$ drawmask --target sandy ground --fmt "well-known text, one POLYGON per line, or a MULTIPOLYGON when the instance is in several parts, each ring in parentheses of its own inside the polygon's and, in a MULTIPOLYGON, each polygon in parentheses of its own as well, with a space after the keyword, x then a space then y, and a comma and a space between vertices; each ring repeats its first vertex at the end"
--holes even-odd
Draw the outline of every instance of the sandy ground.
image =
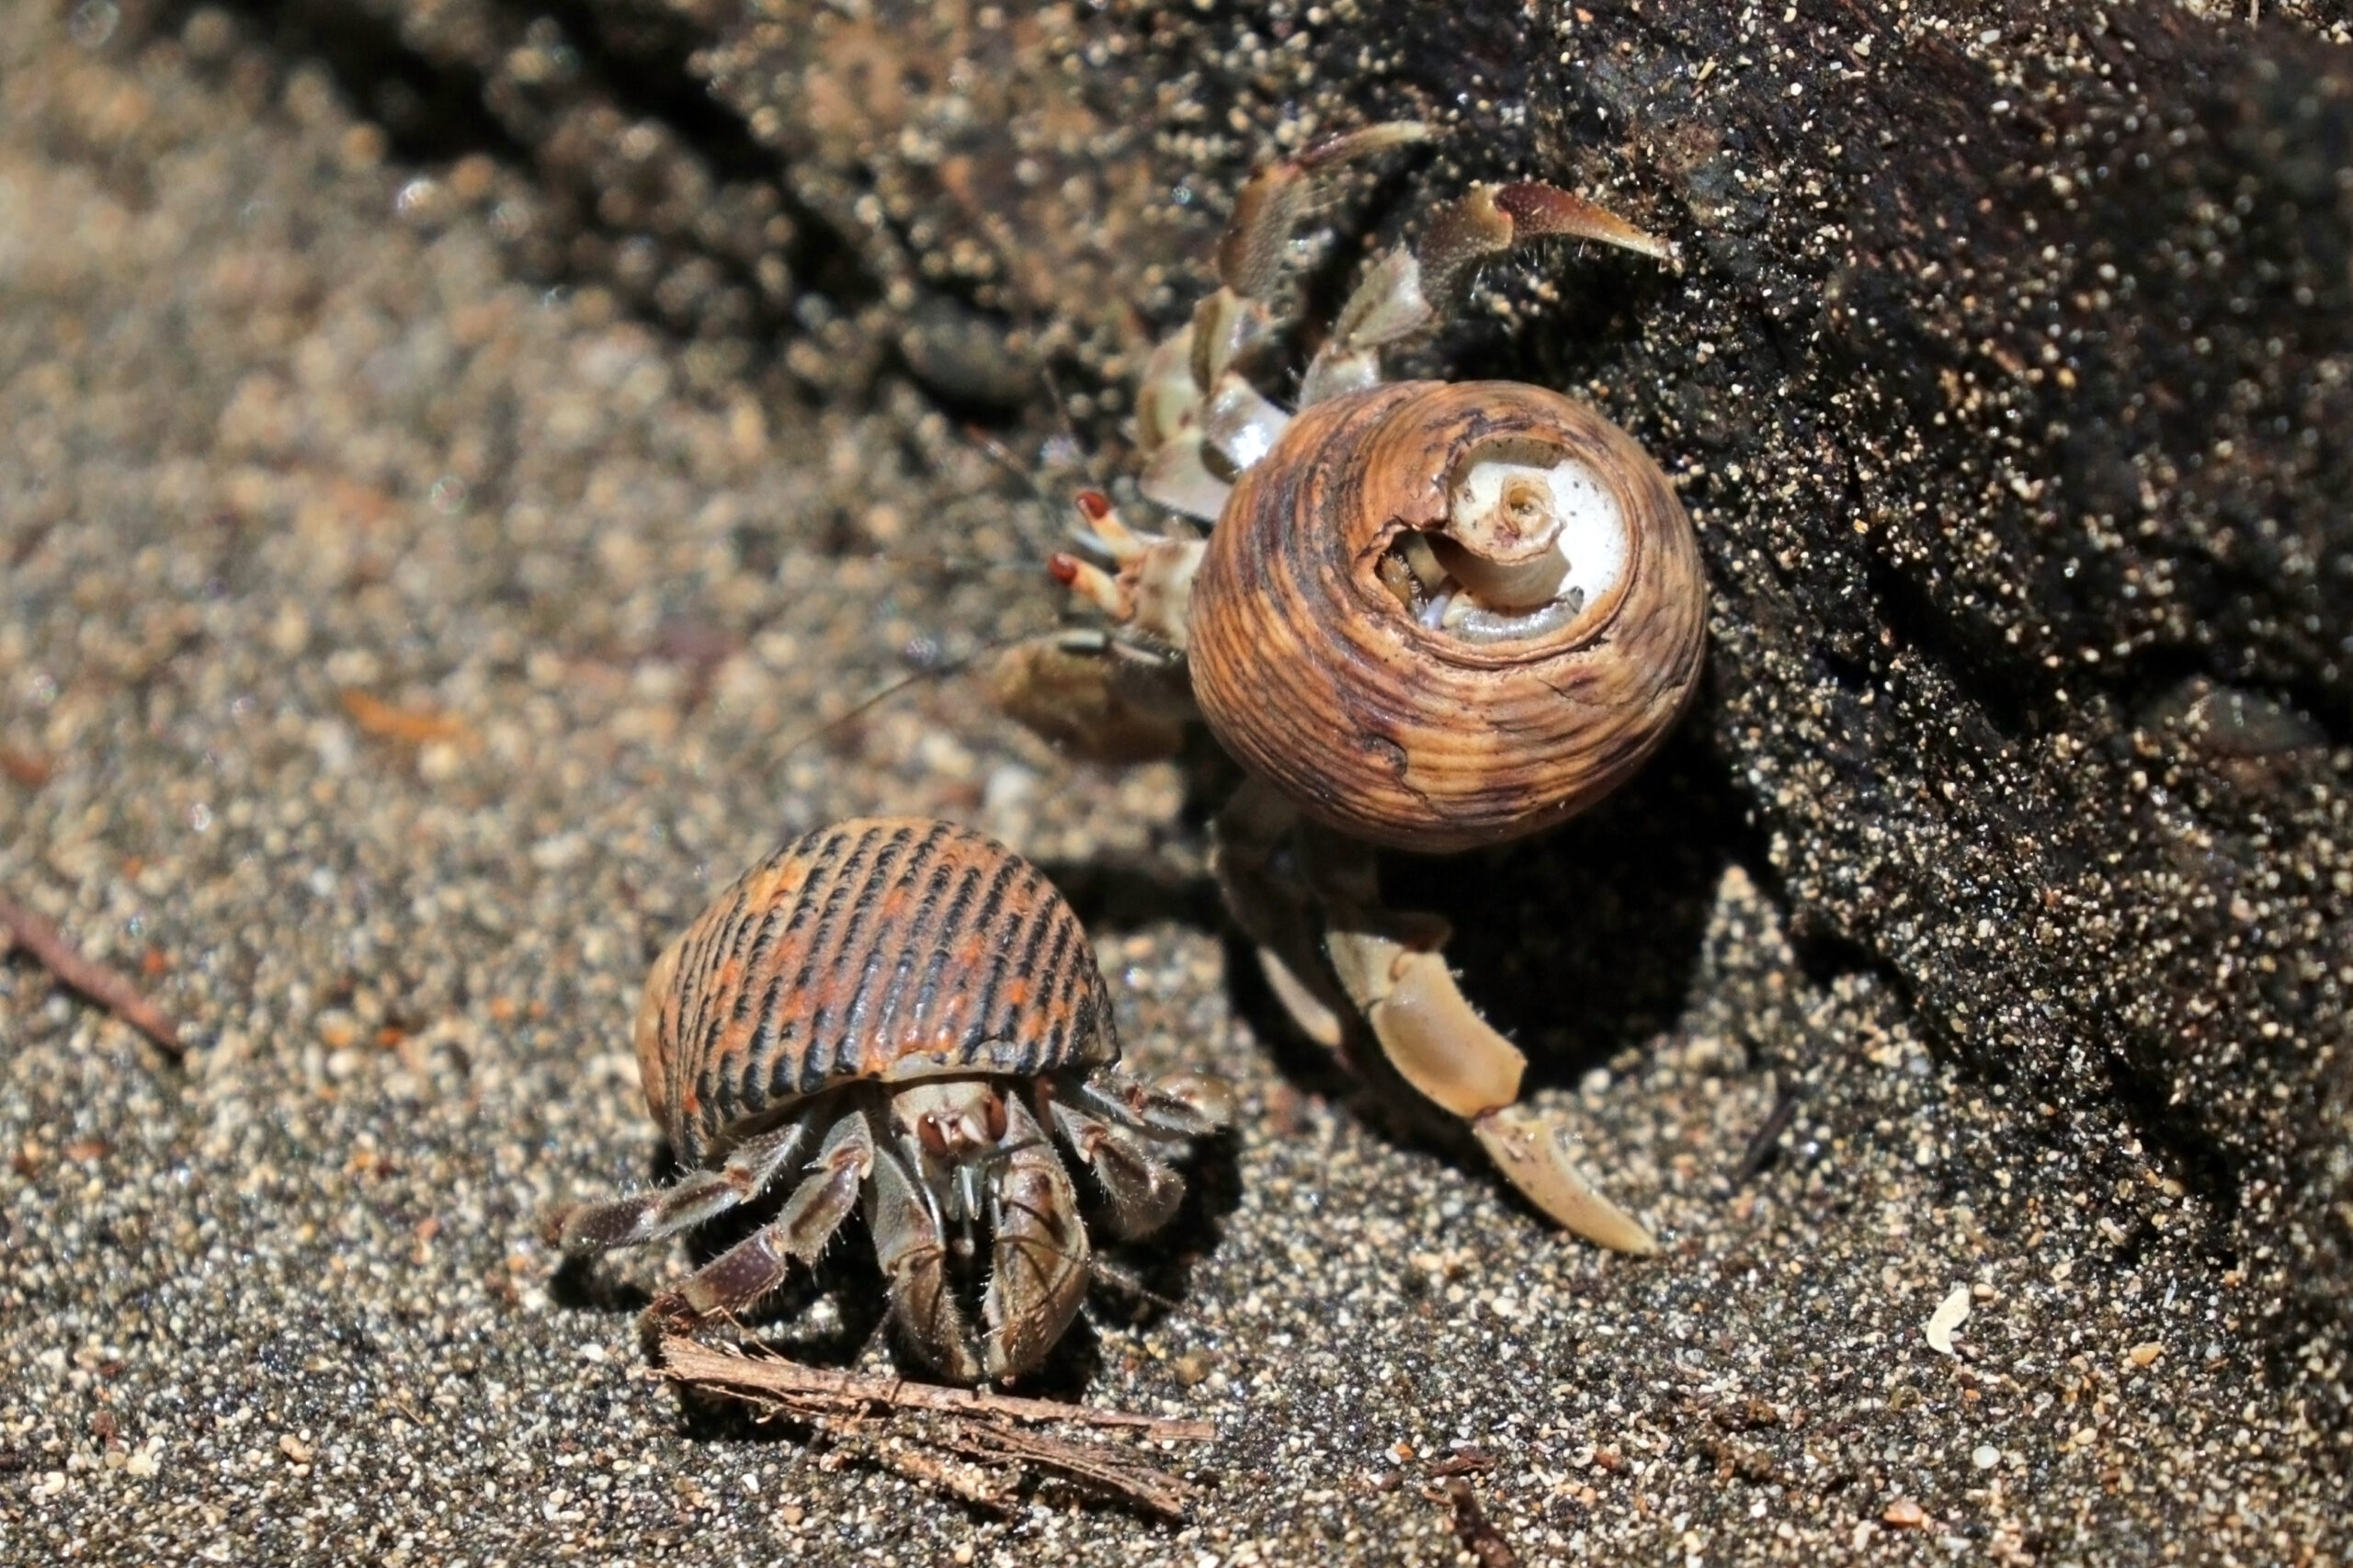
MULTIPOLYGON (((929 683, 808 746, 795 738, 905 670, 1051 617, 1032 569, 1057 520, 911 393, 835 415, 733 382, 713 358, 619 316, 595 290, 549 295, 503 274, 482 211, 402 198, 408 177, 313 74, 274 85, 198 76, 171 47, 128 58, 88 48, 45 6, 16 0, 0 40, 0 887, 144 983, 195 1041, 179 1065, 12 954, 0 983, 0 1561, 825 1563, 1472 1562, 2336 1561, 2348 1539, 2318 1431, 2256 1358, 2257 1301, 2211 1248, 2213 1220, 2157 1174, 2094 1189, 2057 1145, 2016 1138, 2017 1108, 1935 1062, 1868 977, 1810 980, 1742 863, 1709 866, 1666 1025, 1542 1096, 1671 1249, 1635 1263, 1554 1238, 1476 1167, 1378 1131, 1302 1048, 1267 1044, 1236 994, 1176 770, 1074 771, 984 711, 968 683, 929 683), (884 809, 957 816, 1072 875, 1140 1061, 1230 1073, 1247 1107, 1170 1241, 1139 1260, 1172 1303, 1142 1313, 1105 1290, 1044 1392, 1217 1424, 1212 1446, 1168 1456, 1198 1486, 1188 1521, 1159 1524, 1046 1485, 1004 1514, 964 1506, 835 1450, 690 1411, 644 1374, 632 1310, 687 1255, 664 1249, 562 1280, 533 1224, 545 1204, 645 1181, 654 1170, 626 1027, 648 955, 722 882, 785 834, 884 809), (1494 1460, 1466 1477, 1488 1533, 1462 1528, 1431 1467, 1464 1447, 1494 1460), (1746 1176, 1743 1156, 1785 1092, 1803 1092, 1774 1160, 1746 1176), (1926 1330, 1968 1305, 1947 1354, 1926 1330)), ((877 1310, 869 1260, 856 1245, 768 1326, 812 1355, 852 1356, 877 1310)), ((2073 1135, 2131 1166, 2129 1134, 2086 1116, 2073 1135)))

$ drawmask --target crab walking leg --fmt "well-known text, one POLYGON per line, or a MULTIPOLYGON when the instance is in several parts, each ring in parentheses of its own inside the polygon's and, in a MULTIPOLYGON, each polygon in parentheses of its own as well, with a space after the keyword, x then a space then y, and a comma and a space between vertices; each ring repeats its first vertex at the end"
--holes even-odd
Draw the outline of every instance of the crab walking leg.
POLYGON ((1418 242, 1387 251, 1368 271, 1341 310, 1303 377, 1299 403, 1303 407, 1381 381, 1381 352, 1431 329, 1443 312, 1460 312, 1477 267, 1529 241, 1551 236, 1594 240, 1664 260, 1673 254, 1670 245, 1588 200, 1539 181, 1476 187, 1434 212, 1418 242))
POLYGON ((1348 1038, 1340 1015, 1350 1001, 1332 984, 1328 966, 1315 947, 1322 916, 1301 878, 1278 870, 1278 859, 1299 823, 1299 812, 1279 792, 1255 778, 1247 778, 1213 822, 1211 864, 1227 908, 1253 943, 1267 984, 1303 1035, 1346 1057, 1348 1038))
POLYGON ((875 1148, 865 1115, 853 1110, 835 1124, 806 1176, 775 1220, 688 1278, 676 1291, 656 1300, 648 1314, 669 1319, 701 1319, 751 1306, 782 1282, 794 1259, 810 1267, 857 1204, 860 1187, 874 1166, 875 1148))
POLYGON ((987 672, 989 697, 995 708, 1049 742, 1084 760, 1110 765, 1134 764, 1175 756, 1182 747, 1186 723, 1196 717, 1180 659, 1101 631, 1076 631, 1025 640, 1002 652, 987 672))
POLYGON ((1117 764, 1173 756, 1181 746, 1185 723, 1197 716, 1182 660, 1189 585, 1204 553, 1203 540, 1131 528, 1100 494, 1086 492, 1078 496, 1079 539, 1118 566, 1117 574, 1071 554, 1056 554, 1050 562, 1051 574, 1109 617, 1113 631, 1063 632, 1020 642, 1000 654, 989 672, 991 698, 998 709, 1040 735, 1088 760, 1117 764))
POLYGON ((1370 126, 1332 139, 1258 171, 1243 188, 1216 255, 1221 287, 1200 302, 1188 324, 1156 347, 1148 360, 1138 392, 1137 433, 1148 460, 1139 485, 1154 503, 1188 515, 1214 521, 1230 490, 1229 476, 1254 464, 1280 434, 1290 416, 1249 384, 1234 363, 1275 324, 1271 302, 1292 264, 1290 240, 1313 205, 1316 176, 1331 167, 1428 139, 1428 127, 1403 120, 1370 126), (1222 473, 1207 460, 1211 451, 1222 460, 1222 473))
POLYGON ((1055 1129, 1079 1159, 1089 1166, 1108 1200, 1112 1231, 1123 1239, 1149 1233, 1165 1222, 1180 1205, 1186 1189, 1182 1176, 1152 1153, 1137 1136, 1120 1128, 1115 1122, 1100 1119, 1054 1098, 1048 1103, 1055 1129))
POLYGON ((812 1129, 806 1119, 798 1119, 735 1146, 719 1167, 697 1172, 666 1188, 606 1202, 567 1205, 551 1211, 543 1227, 544 1238, 572 1255, 636 1246, 690 1228, 738 1206, 761 1192, 805 1141, 812 1129))
POLYGON ((1498 1169, 1525 1197, 1566 1229, 1597 1244, 1637 1255, 1656 1252, 1657 1242, 1643 1225, 1600 1193, 1574 1165, 1552 1127, 1518 1103, 1526 1058, 1479 1016, 1460 992, 1441 953, 1449 928, 1436 916, 1390 911, 1379 902, 1372 850, 1360 844, 1309 827, 1303 830, 1311 877, 1327 921, 1326 949, 1340 984, 1402 1077, 1430 1100, 1466 1121, 1498 1169))
POLYGON ((1221 282, 1229 290, 1246 299, 1263 299, 1274 292, 1289 265, 1288 241, 1313 201, 1312 177, 1322 170, 1392 149, 1428 140, 1432 131, 1420 121, 1404 120, 1375 124, 1327 139, 1292 159, 1276 163, 1256 173, 1242 189, 1215 257, 1221 282))

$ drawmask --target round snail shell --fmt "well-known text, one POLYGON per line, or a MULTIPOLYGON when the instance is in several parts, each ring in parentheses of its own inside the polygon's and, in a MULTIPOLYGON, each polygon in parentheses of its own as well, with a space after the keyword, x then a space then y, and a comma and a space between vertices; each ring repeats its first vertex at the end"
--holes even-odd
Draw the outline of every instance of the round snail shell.
POLYGON ((1525 383, 1396 382, 1335 398, 1302 410, 1266 457, 1239 476, 1193 585, 1187 631, 1192 687, 1208 722, 1229 752, 1317 820, 1357 837, 1416 851, 1452 851, 1539 831, 1597 801, 1640 767, 1686 706, 1702 665, 1706 590, 1691 525, 1667 479, 1625 432, 1568 397, 1525 383), (1503 605, 1552 596, 1540 614, 1482 639, 1439 626, 1445 602, 1419 613, 1398 590, 1401 552, 1443 563, 1447 594, 1477 583, 1503 605), (1535 475, 1542 506, 1513 508, 1495 502, 1495 475, 1535 475), (1566 515, 1558 554, 1537 557, 1518 524, 1566 515))

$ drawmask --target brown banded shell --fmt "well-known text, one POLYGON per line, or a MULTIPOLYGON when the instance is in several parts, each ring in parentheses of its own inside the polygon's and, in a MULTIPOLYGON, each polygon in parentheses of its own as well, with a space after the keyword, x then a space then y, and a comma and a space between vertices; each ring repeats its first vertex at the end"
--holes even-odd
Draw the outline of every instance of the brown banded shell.
POLYGON ((1556 824, 1615 789, 1655 748, 1690 698, 1702 665, 1706 593, 1692 528, 1667 479, 1624 431, 1568 397, 1524 383, 1399 382, 1337 397, 1302 411, 1266 457, 1240 475, 1193 585, 1187 632, 1193 694, 1222 744, 1245 765, 1324 824, 1377 844, 1446 852, 1513 838, 1556 824))
POLYGON ((649 1109, 686 1165, 747 1126, 771 1122, 790 1104, 852 1079, 895 1083, 977 1072, 1021 1075, 1118 1060, 1111 1005, 1090 944, 1070 906, 1039 869, 986 836, 949 824, 908 818, 848 820, 789 843, 723 892, 652 967, 637 1017, 635 1045, 649 1109))

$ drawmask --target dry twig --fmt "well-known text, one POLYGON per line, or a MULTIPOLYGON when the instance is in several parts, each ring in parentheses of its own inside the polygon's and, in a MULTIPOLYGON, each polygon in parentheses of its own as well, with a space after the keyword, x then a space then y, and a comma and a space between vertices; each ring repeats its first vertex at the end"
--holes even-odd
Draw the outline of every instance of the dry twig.
POLYGON ((403 708, 386 702, 361 689, 346 687, 337 693, 343 707, 362 731, 372 736, 409 744, 424 745, 438 742, 467 744, 472 739, 471 728, 460 719, 436 710, 403 708))
POLYGON ((739 1388, 781 1397, 810 1398, 851 1406, 874 1405, 1005 1418, 1016 1421, 1141 1429, 1151 1438, 1171 1441, 1210 1441, 1216 1432, 1208 1421, 1160 1417, 1066 1403, 999 1394, 986 1390, 943 1386, 811 1367, 783 1358, 715 1347, 684 1335, 665 1335, 660 1345, 665 1376, 703 1386, 739 1388))
POLYGON ((871 1431, 872 1423, 856 1418, 813 1416, 806 1418, 852 1452, 864 1455, 897 1473, 975 1506, 1001 1513, 1009 1511, 1018 1494, 1018 1480, 1004 1471, 949 1455, 936 1454, 901 1433, 871 1431))
POLYGON ((660 1375, 685 1385, 724 1395, 820 1426, 838 1437, 848 1437, 888 1466, 975 1502, 1001 1506, 1011 1492, 970 1466, 920 1456, 906 1445, 911 1441, 962 1455, 982 1464, 1047 1471, 1164 1516, 1182 1517, 1186 1489, 1180 1479, 1143 1461, 1132 1450, 1100 1442, 1065 1440, 1016 1425, 1047 1423, 1134 1431, 1148 1440, 1199 1442, 1212 1439, 1215 1428, 1206 1421, 1175 1419, 813 1368, 779 1358, 714 1347, 683 1335, 666 1335, 662 1338, 660 1375), (868 1430, 877 1412, 907 1412, 932 1418, 917 1432, 878 1437, 868 1430))
POLYGON ((59 982, 101 1006, 176 1058, 184 1054, 185 1046, 173 1022, 126 977, 84 956, 50 923, 0 893, 0 933, 32 954, 59 982))

